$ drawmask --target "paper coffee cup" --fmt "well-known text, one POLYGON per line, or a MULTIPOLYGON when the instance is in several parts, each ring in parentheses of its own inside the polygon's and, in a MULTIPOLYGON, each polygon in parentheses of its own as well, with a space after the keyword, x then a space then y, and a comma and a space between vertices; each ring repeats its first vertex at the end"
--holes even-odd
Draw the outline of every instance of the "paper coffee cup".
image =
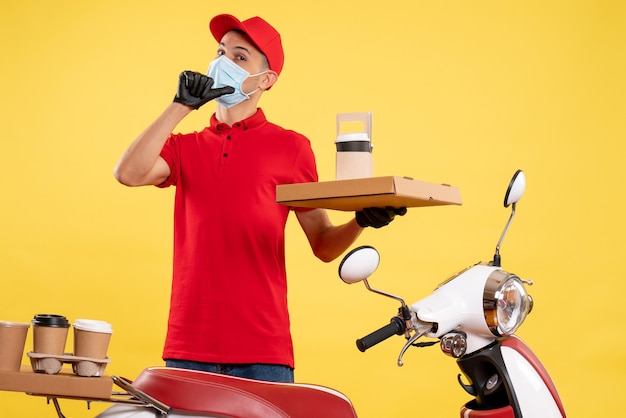
POLYGON ((336 179, 340 180, 373 177, 373 168, 372 145, 367 133, 348 133, 338 135, 336 141, 336 179))
POLYGON ((33 327, 33 351, 36 353, 49 354, 59 356, 64 355, 66 342, 70 324, 64 316, 51 314, 37 314, 32 321, 33 327))
POLYGON ((107 352, 111 336, 113 331, 110 323, 105 321, 88 319, 77 319, 74 324, 74 356, 79 357, 83 357, 95 359, 105 359, 107 356, 107 352))
POLYGON ((4 321, 0 321, 0 370, 5 371, 20 371, 22 358, 23 357, 27 334, 30 324, 26 323, 4 321))

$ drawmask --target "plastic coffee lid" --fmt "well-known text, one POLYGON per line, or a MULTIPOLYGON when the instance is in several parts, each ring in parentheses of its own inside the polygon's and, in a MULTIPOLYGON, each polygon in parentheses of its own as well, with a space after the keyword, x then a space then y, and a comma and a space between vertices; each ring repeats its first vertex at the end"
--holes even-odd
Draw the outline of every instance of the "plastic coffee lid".
POLYGON ((74 323, 74 328, 84 331, 98 332, 103 333, 111 333, 113 332, 111 324, 105 321, 100 320, 86 319, 77 319, 74 323))
POLYGON ((342 142, 361 141, 365 141, 369 142, 370 140, 367 133, 362 132, 360 133, 348 133, 340 134, 336 137, 336 141, 334 142, 342 142))
POLYGON ((53 327, 59 327, 68 328, 70 325, 68 321, 65 316, 52 314, 39 314, 34 316, 32 323, 33 325, 53 327))
POLYGON ((29 328, 31 324, 27 323, 17 322, 6 321, 0 320, 0 327, 6 327, 25 328, 29 328))

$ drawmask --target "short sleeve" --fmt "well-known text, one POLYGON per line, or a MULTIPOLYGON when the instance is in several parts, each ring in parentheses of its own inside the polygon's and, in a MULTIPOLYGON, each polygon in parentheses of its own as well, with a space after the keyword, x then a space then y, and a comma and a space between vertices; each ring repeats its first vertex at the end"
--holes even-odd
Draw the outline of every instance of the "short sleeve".
POLYGON ((302 145, 299 151, 298 156, 295 161, 293 173, 293 183, 318 182, 318 175, 316 165, 315 157, 309 141, 306 137, 303 137, 302 145))
POLYGON ((176 184, 179 177, 179 169, 180 165, 179 160, 179 147, 180 135, 172 134, 166 141, 160 153, 161 158, 163 158, 170 168, 170 175, 167 180, 156 186, 161 188, 165 188, 176 184))
MULTIPOLYGON (((318 182, 318 175, 316 165, 315 157, 309 141, 305 136, 304 140, 297 159, 294 165, 293 179, 292 183, 299 183, 318 182)), ((309 211, 314 208, 294 207, 290 206, 290 210, 303 211, 309 211)))

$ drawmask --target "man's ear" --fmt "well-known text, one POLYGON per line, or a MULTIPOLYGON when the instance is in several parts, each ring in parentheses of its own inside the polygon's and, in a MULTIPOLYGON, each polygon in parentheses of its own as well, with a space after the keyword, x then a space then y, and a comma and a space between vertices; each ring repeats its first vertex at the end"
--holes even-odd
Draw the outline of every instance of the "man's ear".
POLYGON ((275 72, 271 70, 270 70, 262 76, 261 82, 259 86, 262 90, 269 90, 274 84, 277 80, 279 75, 275 72))

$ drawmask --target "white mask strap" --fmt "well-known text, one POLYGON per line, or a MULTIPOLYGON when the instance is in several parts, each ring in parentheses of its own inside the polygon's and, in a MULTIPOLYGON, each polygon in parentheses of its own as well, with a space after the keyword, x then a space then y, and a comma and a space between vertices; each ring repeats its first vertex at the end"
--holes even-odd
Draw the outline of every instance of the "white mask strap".
MULTIPOLYGON (((243 94, 249 98, 250 98, 250 96, 258 91, 260 91, 260 88, 256 88, 256 89, 248 93, 246 93, 242 90, 241 89, 242 94, 243 94)), ((272 70, 266 70, 258 73, 252 74, 251 73, 248 77, 248 78, 261 75, 270 71, 272 70)))

